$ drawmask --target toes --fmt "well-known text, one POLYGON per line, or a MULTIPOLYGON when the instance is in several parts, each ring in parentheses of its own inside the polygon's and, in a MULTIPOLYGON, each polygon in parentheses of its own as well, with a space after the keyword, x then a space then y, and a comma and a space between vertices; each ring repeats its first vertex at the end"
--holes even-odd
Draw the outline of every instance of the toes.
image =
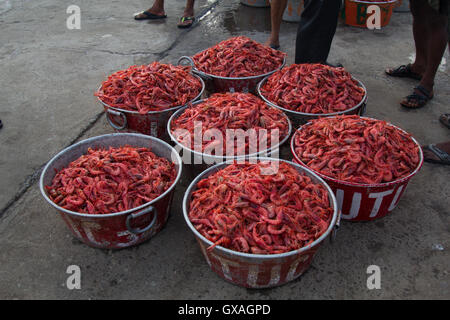
POLYGON ((424 159, 432 159, 434 160, 435 158, 433 153, 426 149, 423 149, 423 153, 424 159))

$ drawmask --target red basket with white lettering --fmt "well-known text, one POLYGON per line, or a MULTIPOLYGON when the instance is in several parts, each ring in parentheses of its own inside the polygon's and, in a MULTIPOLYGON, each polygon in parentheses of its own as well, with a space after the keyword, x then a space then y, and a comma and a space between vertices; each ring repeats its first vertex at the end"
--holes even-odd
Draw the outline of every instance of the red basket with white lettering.
POLYGON ((165 225, 168 220, 175 187, 181 178, 182 162, 176 150, 162 140, 147 135, 130 133, 114 133, 90 138, 79 142, 65 149, 52 158, 44 168, 40 180, 40 190, 45 199, 61 216, 74 236, 79 240, 92 247, 107 249, 119 249, 137 245, 149 239, 158 233, 165 225), (80 213, 63 208, 51 200, 45 187, 50 185, 56 173, 73 161, 85 154, 89 148, 99 148, 120 147, 126 145, 150 148, 155 155, 165 158, 174 163, 177 174, 175 181, 167 190, 156 198, 138 207, 119 212, 103 214, 94 214, 80 213))
MULTIPOLYGON (((387 215, 396 207, 408 184, 411 179, 420 169, 423 163, 423 155, 421 147, 415 139, 410 137, 418 147, 420 159, 416 169, 408 175, 400 179, 388 183, 370 184, 365 184, 348 182, 329 177, 317 171, 310 168, 304 163, 300 159, 295 151, 294 144, 295 136, 302 128, 301 126, 293 135, 291 139, 291 152, 293 156, 293 161, 309 169, 321 177, 331 188, 336 196, 338 207, 342 213, 342 219, 353 221, 369 221, 381 218, 387 215)), ((403 132, 405 131, 391 124, 389 125, 403 132)))
POLYGON ((340 218, 340 214, 337 208, 337 203, 335 197, 330 188, 321 178, 310 170, 297 164, 285 160, 262 157, 258 161, 283 161, 295 167, 298 172, 306 175, 311 178, 314 182, 323 185, 327 190, 331 208, 333 209, 333 215, 330 223, 326 231, 318 238, 308 245, 296 250, 278 254, 257 254, 240 252, 217 245, 213 250, 207 250, 214 244, 202 235, 194 226, 189 218, 189 210, 192 194, 196 190, 198 182, 204 179, 231 164, 233 160, 221 163, 209 168, 194 179, 186 191, 183 201, 183 215, 188 226, 194 234, 202 252, 210 268, 223 279, 236 285, 248 288, 268 288, 283 285, 301 276, 310 266, 314 256, 319 248, 327 237, 332 241, 339 226, 340 218))

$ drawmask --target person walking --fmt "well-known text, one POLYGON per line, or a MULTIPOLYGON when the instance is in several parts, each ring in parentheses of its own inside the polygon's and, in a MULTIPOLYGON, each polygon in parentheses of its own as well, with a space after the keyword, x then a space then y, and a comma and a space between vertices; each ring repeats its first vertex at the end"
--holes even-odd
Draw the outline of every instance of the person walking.
MULTIPOLYGON (((134 18, 136 20, 152 20, 163 19, 167 17, 165 13, 164 4, 164 0, 155 0, 151 8, 150 8, 135 15, 134 18)), ((192 26, 195 21, 194 10, 194 6, 195 0, 187 0, 183 15, 182 15, 177 26, 180 28, 188 28, 192 26)))

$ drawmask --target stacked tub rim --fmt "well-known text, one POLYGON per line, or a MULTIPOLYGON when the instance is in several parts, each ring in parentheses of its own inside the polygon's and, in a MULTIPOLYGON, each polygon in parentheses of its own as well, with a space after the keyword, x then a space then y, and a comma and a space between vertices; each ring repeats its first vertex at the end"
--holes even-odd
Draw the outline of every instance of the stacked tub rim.
MULTIPOLYGON (((154 111, 149 111, 145 114, 142 114, 134 110, 129 110, 113 107, 104 102, 97 96, 98 101, 102 104, 106 113, 106 118, 109 124, 118 132, 125 132, 147 134, 168 141, 165 128, 167 122, 173 112, 191 103, 196 101, 202 97, 205 91, 205 83, 201 77, 195 74, 192 75, 201 82, 202 88, 197 96, 183 105, 172 107, 164 110, 154 111), (122 123, 120 124, 113 120, 114 117, 121 118, 122 123)), ((101 86, 100 86, 97 91, 101 90, 101 86)))
MULTIPOLYGON (((196 158, 201 160, 202 164, 197 164, 190 167, 193 175, 197 175, 212 165, 234 159, 257 158, 264 156, 272 156, 276 151, 277 153, 282 145, 287 142, 292 132, 292 124, 288 116, 284 112, 283 114, 288 123, 288 131, 285 136, 275 146, 271 146, 264 150, 259 150, 255 153, 242 155, 235 155, 231 156, 223 155, 222 156, 212 155, 197 151, 187 147, 178 141, 171 131, 171 124, 190 106, 188 105, 176 111, 170 118, 167 124, 167 131, 171 141, 179 148, 185 153, 189 155, 191 160, 196 158)), ((191 104, 193 106, 204 102, 205 100, 202 99, 191 104)), ((274 107, 269 105, 272 109, 274 107)))
POLYGON ((325 187, 329 195, 330 205, 333 209, 333 215, 330 223, 326 231, 317 239, 310 244, 299 249, 279 254, 254 254, 235 251, 218 245, 210 251, 206 249, 214 244, 213 242, 204 237, 193 225, 189 218, 189 207, 192 193, 194 192, 199 181, 206 178, 233 163, 233 159, 225 162, 217 164, 204 171, 193 180, 187 189, 183 201, 183 212, 184 218, 188 226, 193 233, 208 264, 214 272, 223 279, 236 285, 248 288, 269 288, 283 285, 298 278, 308 269, 317 250, 326 238, 331 235, 331 240, 339 226, 340 218, 340 214, 335 196, 330 187, 322 178, 311 170, 291 161, 280 159, 265 157, 259 158, 250 158, 249 161, 267 161, 284 162, 294 167, 298 172, 306 174, 316 182, 319 183, 325 187))
POLYGON ((158 233, 166 224, 170 211, 174 190, 181 177, 182 169, 182 161, 175 149, 165 142, 155 137, 134 133, 113 133, 94 137, 81 141, 64 149, 57 154, 47 163, 42 172, 39 183, 42 196, 61 216, 75 237, 89 246, 107 249, 119 249, 137 245, 149 239, 158 233), (105 214, 92 214, 76 212, 60 207, 49 198, 45 186, 50 185, 56 173, 87 152, 88 148, 103 147, 120 147, 126 145, 150 148, 155 155, 165 158, 174 163, 177 174, 173 184, 163 193, 153 200, 131 209, 123 211, 105 214))
POLYGON ((340 115, 353 114, 357 114, 361 116, 365 113, 368 97, 366 88, 363 83, 356 78, 352 77, 352 79, 356 81, 360 87, 364 89, 364 95, 360 102, 354 106, 346 110, 330 113, 322 113, 318 114, 314 113, 308 113, 300 112, 288 109, 277 105, 273 102, 268 99, 262 94, 261 89, 264 84, 268 80, 269 75, 259 82, 257 86, 257 90, 258 96, 262 99, 269 105, 279 109, 285 112, 291 120, 295 127, 302 125, 313 119, 320 117, 330 117, 340 115))
POLYGON ((244 77, 224 77, 206 73, 197 69, 193 60, 190 56, 183 56, 178 59, 178 64, 180 64, 184 61, 187 61, 192 68, 192 72, 200 76, 206 83, 206 90, 211 93, 222 92, 249 92, 256 93, 256 88, 259 82, 264 78, 280 70, 285 66, 286 62, 286 57, 283 58, 283 62, 281 66, 272 71, 260 75, 244 77))
MULTIPOLYGON (((297 134, 305 127, 312 124, 309 122, 298 128, 293 134, 291 138, 290 145, 291 152, 293 156, 293 161, 306 168, 312 171, 321 177, 330 185, 338 200, 338 206, 342 213, 342 219, 350 221, 372 221, 384 217, 394 210, 405 190, 409 181, 417 174, 423 165, 424 159, 422 149, 420 145, 414 137, 410 137, 417 147, 419 151, 419 162, 415 170, 406 176, 389 182, 372 184, 357 183, 340 180, 326 175, 308 167, 298 156, 295 151, 294 141, 297 134), (375 196, 379 193, 386 194, 381 203, 377 204, 377 199, 375 196), (344 207, 350 210, 348 214, 344 207)), ((402 129, 390 123, 387 124, 406 134, 409 134, 402 129)), ((366 117, 361 117, 362 119, 373 120, 377 121, 377 119, 366 117)))

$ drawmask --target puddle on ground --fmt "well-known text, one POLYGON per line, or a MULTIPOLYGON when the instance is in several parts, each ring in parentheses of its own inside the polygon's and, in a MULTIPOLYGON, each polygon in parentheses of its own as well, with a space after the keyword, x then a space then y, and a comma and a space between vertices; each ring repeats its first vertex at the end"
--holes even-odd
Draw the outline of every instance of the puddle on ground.
POLYGON ((241 4, 234 9, 229 11, 224 14, 223 21, 223 27, 231 33, 235 34, 243 32, 270 32, 271 28, 270 15, 270 8, 262 8, 250 7, 241 4))
POLYGON ((0 0, 0 15, 8 11, 12 8, 12 6, 9 0, 0 0))

